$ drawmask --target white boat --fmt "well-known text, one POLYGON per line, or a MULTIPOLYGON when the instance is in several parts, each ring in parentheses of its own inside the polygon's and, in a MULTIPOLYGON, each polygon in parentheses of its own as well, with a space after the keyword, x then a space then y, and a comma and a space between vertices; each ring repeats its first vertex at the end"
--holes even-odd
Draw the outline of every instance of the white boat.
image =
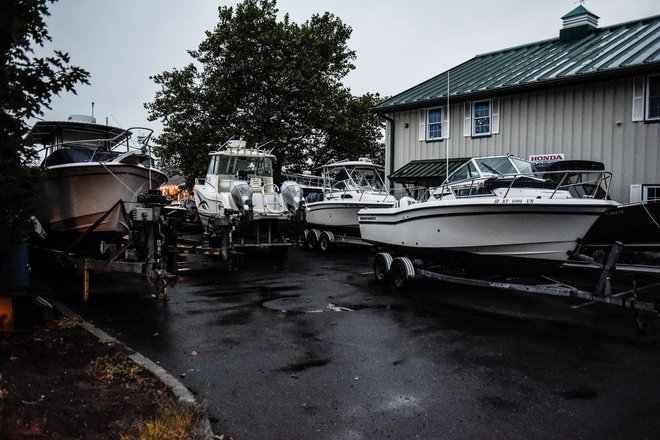
POLYGON ((96 242, 100 239, 112 241, 128 232, 129 225, 124 215, 136 206, 139 194, 155 189, 168 180, 165 174, 153 168, 153 160, 146 149, 153 130, 138 127, 127 129, 98 124, 93 117, 79 115, 69 117, 67 121, 40 121, 34 125, 28 136, 34 144, 42 145, 44 157, 39 181, 35 185, 32 205, 37 219, 45 229, 49 240, 65 243, 86 232, 95 239, 91 242, 96 242), (138 132, 147 134, 138 138, 139 148, 134 148, 133 134, 138 132))
POLYGON ((473 158, 451 174, 441 186, 433 189, 420 201, 404 196, 392 208, 364 209, 359 212, 360 232, 364 240, 402 254, 434 260, 457 260, 478 265, 486 261, 506 264, 531 263, 561 264, 575 247, 577 239, 583 237, 601 214, 619 204, 606 198, 606 189, 611 175, 604 171, 585 171, 585 178, 576 180, 579 170, 563 171, 560 177, 551 179, 547 172, 540 178, 529 162, 509 156, 473 158))
POLYGON ((311 194, 307 199, 307 228, 313 228, 323 230, 327 229, 337 232, 343 232, 353 235, 359 235, 359 228, 357 218, 358 210, 365 208, 375 208, 390 207, 396 202, 396 198, 388 192, 383 182, 383 167, 373 163, 370 159, 362 158, 357 161, 343 161, 326 164, 322 168, 322 194, 311 194))
POLYGON ((286 242, 290 237, 299 235, 299 229, 304 221, 304 201, 301 188, 296 182, 286 181, 279 187, 273 182, 273 170, 272 163, 276 156, 261 148, 248 148, 244 140, 230 140, 218 150, 210 153, 210 162, 205 179, 196 179, 194 194, 199 215, 207 235, 229 240, 229 232, 234 243, 243 244, 269 245, 286 242))

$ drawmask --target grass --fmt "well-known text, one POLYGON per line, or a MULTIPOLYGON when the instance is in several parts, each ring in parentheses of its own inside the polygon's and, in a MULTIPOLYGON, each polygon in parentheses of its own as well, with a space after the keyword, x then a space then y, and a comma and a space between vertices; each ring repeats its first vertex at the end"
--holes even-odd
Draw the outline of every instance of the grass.
POLYGON ((103 380, 111 381, 115 379, 124 380, 131 380, 139 383, 143 381, 141 374, 144 371, 142 367, 128 359, 123 353, 117 353, 112 355, 101 356, 91 361, 87 369, 88 373, 94 377, 103 380))
MULTIPOLYGON (((161 410, 158 416, 151 420, 139 420, 136 424, 138 428, 137 434, 122 435, 120 440, 188 440, 197 438, 198 427, 203 411, 201 407, 191 407, 174 404, 169 401, 159 403, 161 410)), ((144 369, 121 353, 111 355, 101 356, 91 361, 87 368, 89 374, 98 379, 108 381, 131 381, 140 382, 144 380, 142 376, 144 369)))
POLYGON ((56 324, 59 328, 64 329, 71 329, 76 328, 81 326, 81 320, 65 317, 62 318, 58 320, 57 320, 56 324))
POLYGON ((189 407, 180 405, 178 406, 166 408, 159 416, 152 420, 138 422, 139 430, 138 434, 132 435, 122 435, 120 440, 186 440, 198 438, 198 426, 201 416, 201 408, 197 407, 189 407))

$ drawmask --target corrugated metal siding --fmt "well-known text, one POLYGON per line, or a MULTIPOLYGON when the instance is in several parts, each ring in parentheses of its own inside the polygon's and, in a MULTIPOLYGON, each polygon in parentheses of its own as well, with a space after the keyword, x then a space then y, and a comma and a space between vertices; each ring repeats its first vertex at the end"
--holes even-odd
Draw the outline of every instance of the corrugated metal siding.
POLYGON ((624 69, 633 68, 644 69, 660 62, 660 15, 633 22, 597 29, 587 36, 576 40, 562 41, 558 38, 477 56, 468 61, 380 103, 373 108, 377 111, 384 112, 416 106, 420 107, 447 97, 447 75, 449 79, 450 97, 466 99, 473 94, 519 87, 535 87, 558 80, 574 80, 594 74, 613 74, 624 69))
POLYGON ((626 78, 500 97, 500 134, 484 138, 463 137, 462 103, 452 104, 450 114, 451 138, 440 142, 424 142, 418 140, 419 110, 394 113, 396 128, 394 167, 390 169, 391 159, 387 151, 387 172, 398 169, 412 160, 445 158, 445 148, 449 145, 449 158, 510 153, 523 158, 540 153, 564 153, 567 159, 577 159, 601 161, 614 174, 612 190, 613 199, 624 202, 629 200, 629 185, 638 183, 660 184, 660 158, 658 152, 660 148, 660 123, 631 122, 633 78, 626 78))

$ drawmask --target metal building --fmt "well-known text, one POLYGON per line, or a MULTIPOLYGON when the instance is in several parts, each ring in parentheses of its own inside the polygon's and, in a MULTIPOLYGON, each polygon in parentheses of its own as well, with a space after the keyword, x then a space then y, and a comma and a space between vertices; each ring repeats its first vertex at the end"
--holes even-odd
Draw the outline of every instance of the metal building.
POLYGON ((480 55, 378 104, 374 109, 388 120, 386 136, 386 173, 390 175, 413 160, 426 160, 509 153, 528 160, 533 156, 557 156, 567 159, 601 161, 614 175, 611 190, 612 198, 621 202, 660 198, 660 15, 602 28, 597 27, 598 17, 580 5, 562 18, 563 26, 556 38, 480 55))

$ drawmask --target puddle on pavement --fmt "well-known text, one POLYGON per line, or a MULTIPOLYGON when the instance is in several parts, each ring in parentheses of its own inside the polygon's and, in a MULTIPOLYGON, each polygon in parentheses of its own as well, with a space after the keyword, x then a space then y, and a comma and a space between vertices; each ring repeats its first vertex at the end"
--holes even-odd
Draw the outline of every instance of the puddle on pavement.
POLYGON ((311 298, 298 296, 294 296, 275 299, 267 301, 262 304, 266 308, 277 311, 282 312, 312 313, 352 311, 352 309, 346 307, 342 307, 329 302, 311 298))

